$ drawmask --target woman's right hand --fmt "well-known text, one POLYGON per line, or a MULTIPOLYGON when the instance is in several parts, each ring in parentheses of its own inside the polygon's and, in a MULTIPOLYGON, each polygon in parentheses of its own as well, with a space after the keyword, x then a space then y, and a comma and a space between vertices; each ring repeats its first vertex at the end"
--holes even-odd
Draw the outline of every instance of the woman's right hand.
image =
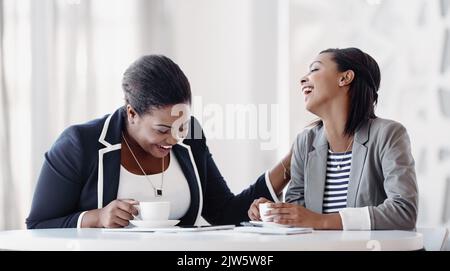
POLYGON ((271 201, 263 197, 259 197, 261 198, 254 200, 250 207, 248 211, 248 215, 251 220, 261 221, 259 210, 259 205, 260 203, 271 202, 271 201))
POLYGON ((98 217, 97 219, 98 227, 113 228, 124 227, 129 225, 129 220, 131 220, 135 217, 132 216, 138 214, 138 210, 133 205, 139 204, 139 202, 131 199, 121 199, 123 200, 116 199, 108 204, 108 205, 98 210, 98 217))

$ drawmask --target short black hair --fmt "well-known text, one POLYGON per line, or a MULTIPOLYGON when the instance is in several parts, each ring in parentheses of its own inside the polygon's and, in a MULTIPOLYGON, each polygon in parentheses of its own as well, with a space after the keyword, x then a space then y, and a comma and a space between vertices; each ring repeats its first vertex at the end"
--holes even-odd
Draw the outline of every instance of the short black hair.
POLYGON ((138 59, 128 67, 123 76, 122 85, 126 103, 131 105, 139 115, 148 113, 153 109, 175 104, 184 103, 191 104, 191 93, 189 81, 179 66, 166 56, 160 55, 145 55, 138 59))
POLYGON ((350 85, 349 93, 350 97, 350 111, 345 128, 344 133, 348 135, 353 135, 360 126, 370 119, 376 118, 375 112, 375 108, 378 101, 378 91, 380 86, 381 76, 379 67, 376 61, 371 56, 357 48, 346 48, 342 49, 334 48, 321 51, 320 54, 325 53, 332 53, 332 59, 337 65, 339 71, 342 72, 349 70, 353 71, 355 75, 353 80, 350 85))

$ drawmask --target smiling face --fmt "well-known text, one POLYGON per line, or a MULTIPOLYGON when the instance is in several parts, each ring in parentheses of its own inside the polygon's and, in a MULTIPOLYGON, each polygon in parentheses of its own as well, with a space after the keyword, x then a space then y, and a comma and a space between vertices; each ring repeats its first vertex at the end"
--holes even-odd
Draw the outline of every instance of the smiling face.
POLYGON ((127 105, 127 118, 128 122, 127 131, 134 141, 147 153, 157 158, 161 158, 168 155, 173 145, 184 138, 187 134, 190 117, 190 108, 189 104, 177 104, 153 109, 148 113, 138 115, 130 105, 127 105))
POLYGON ((348 88, 349 83, 347 84, 343 79, 345 79, 345 72, 339 72, 337 65, 333 60, 331 53, 322 53, 317 56, 310 66, 309 72, 301 78, 301 90, 304 95, 305 102, 307 110, 320 117, 323 115, 324 110, 340 104, 343 99, 348 99, 347 91, 343 91, 343 87, 348 88))

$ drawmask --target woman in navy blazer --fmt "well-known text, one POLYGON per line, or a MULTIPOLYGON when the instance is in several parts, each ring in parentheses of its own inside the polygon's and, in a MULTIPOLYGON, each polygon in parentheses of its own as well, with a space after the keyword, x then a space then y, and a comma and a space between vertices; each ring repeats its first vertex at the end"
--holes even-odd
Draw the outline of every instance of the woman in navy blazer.
MULTIPOLYGON (((84 124, 71 126, 64 131, 46 154, 34 195, 30 213, 26 220, 27 228, 100 227, 120 227, 127 226, 137 212, 135 199, 117 199, 122 167, 133 173, 142 175, 160 174, 167 170, 170 159, 176 159, 188 185, 190 200, 183 215, 179 217, 180 225, 194 225, 202 215, 210 224, 236 224, 249 219, 247 212, 249 206, 260 197, 276 200, 285 185, 282 165, 278 164, 270 171, 260 176, 255 183, 236 196, 231 192, 219 171, 210 153, 202 130, 198 122, 189 113, 191 94, 189 82, 177 64, 163 56, 152 55, 142 57, 132 64, 124 74, 123 85, 126 105, 111 114, 84 124)), ((155 188, 155 192, 160 193, 164 191, 164 186, 155 188)))

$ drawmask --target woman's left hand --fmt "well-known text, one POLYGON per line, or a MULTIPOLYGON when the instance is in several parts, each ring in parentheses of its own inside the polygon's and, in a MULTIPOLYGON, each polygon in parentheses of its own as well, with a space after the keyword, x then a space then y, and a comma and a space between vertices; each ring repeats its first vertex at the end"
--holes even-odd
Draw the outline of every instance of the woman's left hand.
POLYGON ((271 202, 271 201, 263 197, 259 197, 261 198, 254 200, 250 207, 248 211, 248 215, 250 219, 250 220, 257 221, 261 221, 261 219, 259 209, 259 205, 260 203, 271 202))
POLYGON ((302 206, 296 204, 286 203, 274 203, 269 206, 271 210, 266 213, 269 215, 273 215, 273 222, 288 225, 302 227, 311 227, 315 229, 318 229, 322 228, 322 223, 323 215, 312 211, 302 206))

